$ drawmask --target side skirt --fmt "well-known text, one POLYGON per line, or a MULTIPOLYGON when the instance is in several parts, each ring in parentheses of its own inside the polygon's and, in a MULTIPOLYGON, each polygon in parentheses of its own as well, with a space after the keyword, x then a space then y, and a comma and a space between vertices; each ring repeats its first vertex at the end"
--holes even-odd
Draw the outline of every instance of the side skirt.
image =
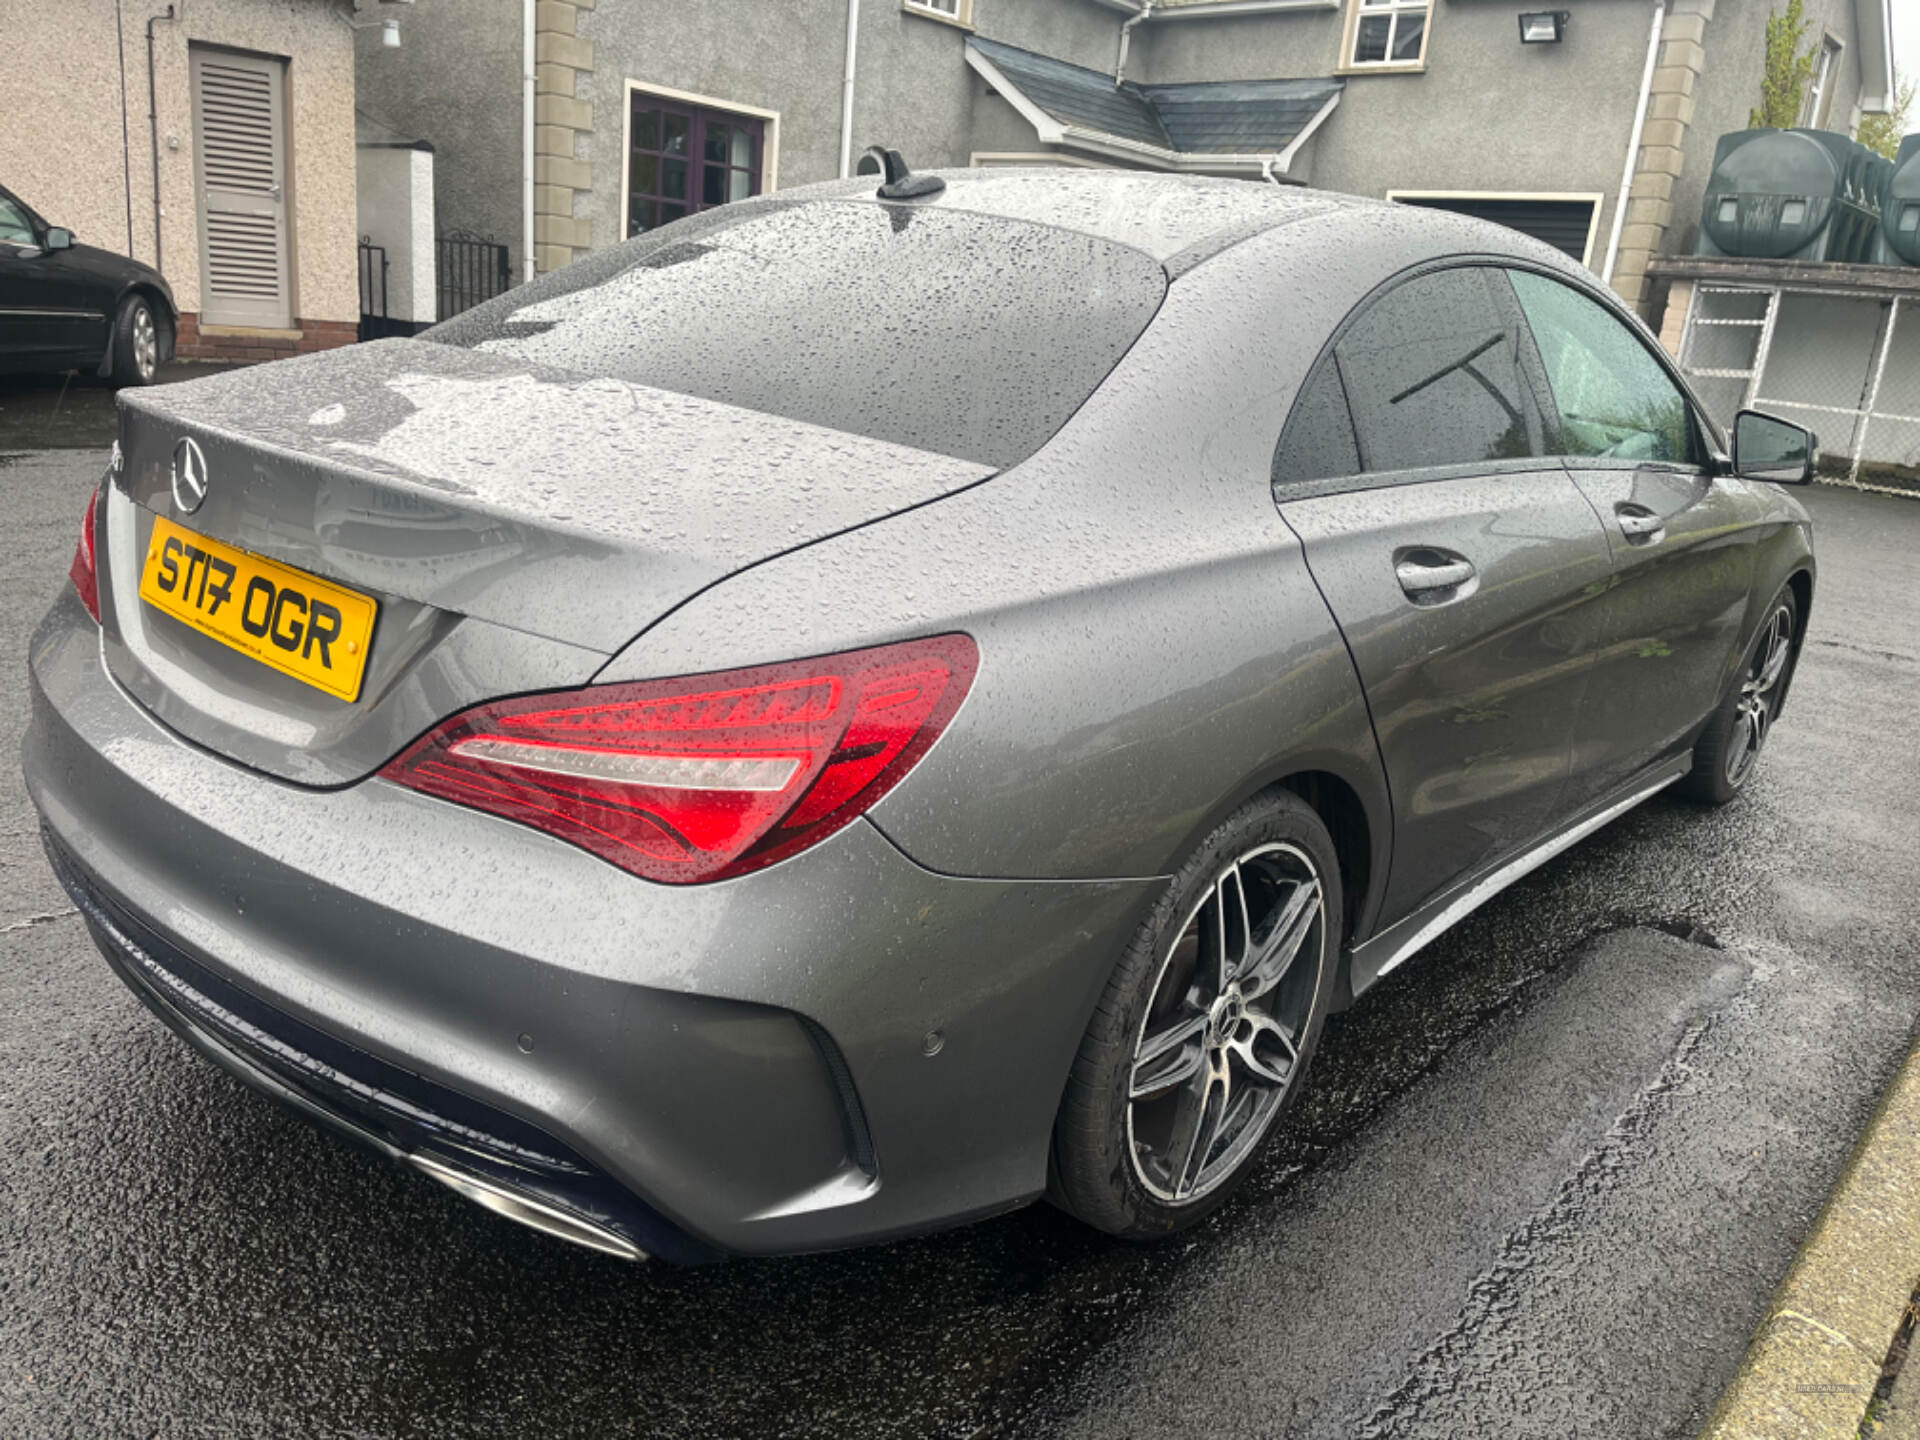
POLYGON ((1352 993, 1357 996, 1500 892, 1638 804, 1681 778, 1689 768, 1690 758, 1684 755, 1665 759, 1541 837, 1530 846, 1475 877, 1464 880, 1392 926, 1350 950, 1350 968, 1352 993))

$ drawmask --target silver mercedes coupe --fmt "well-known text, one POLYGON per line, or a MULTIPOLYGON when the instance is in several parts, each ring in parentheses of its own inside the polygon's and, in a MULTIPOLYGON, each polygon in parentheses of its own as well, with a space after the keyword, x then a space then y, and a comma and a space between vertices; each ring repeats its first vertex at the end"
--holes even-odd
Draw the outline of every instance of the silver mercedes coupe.
POLYGON ((33 640, 26 776, 52 862, 114 970, 179 1034, 249 1085, 512 1218, 611 1253, 685 1261, 842 1247, 949 1226, 1046 1197, 1107 1233, 1145 1239, 1187 1227, 1223 1202, 1302 1089, 1325 1020, 1503 887, 1665 786, 1723 804, 1747 783, 1789 686, 1814 591, 1809 520, 1783 485, 1811 478, 1814 437, 1751 411, 1723 436, 1646 330, 1583 268, 1514 232, 1458 216, 1259 184, 1072 169, 857 178, 723 207, 607 249, 421 334, 120 396, 120 434, 62 594, 33 640))

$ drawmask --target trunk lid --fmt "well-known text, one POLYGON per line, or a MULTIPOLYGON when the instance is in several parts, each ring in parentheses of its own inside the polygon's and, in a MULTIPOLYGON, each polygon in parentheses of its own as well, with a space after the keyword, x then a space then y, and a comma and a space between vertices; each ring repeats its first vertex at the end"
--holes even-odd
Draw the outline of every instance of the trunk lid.
POLYGON ((121 396, 120 463, 104 514, 102 598, 109 667, 172 728, 217 751, 302 783, 340 783, 365 775, 438 717, 493 695, 586 682, 609 654, 691 595, 753 563, 969 486, 993 473, 989 467, 668 391, 418 340, 389 340, 121 396), (139 600, 139 581, 157 519, 370 596, 379 607, 359 699, 347 702, 279 672, 139 600), (174 497, 175 449, 189 439, 205 458, 205 501, 186 514, 174 497))

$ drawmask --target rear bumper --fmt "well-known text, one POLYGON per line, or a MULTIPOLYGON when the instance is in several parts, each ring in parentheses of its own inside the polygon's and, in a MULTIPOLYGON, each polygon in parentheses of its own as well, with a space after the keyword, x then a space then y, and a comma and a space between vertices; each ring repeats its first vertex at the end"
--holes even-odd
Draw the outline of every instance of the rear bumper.
POLYGON ((256 1000, 153 932, 81 869, 51 832, 42 832, 49 861, 111 967, 135 994, 182 1038, 233 1075, 302 1115, 391 1159, 408 1161, 444 1183, 498 1198, 505 1214, 573 1241, 632 1260, 654 1255, 688 1264, 717 1259, 717 1252, 680 1231, 565 1146, 524 1122, 337 1040, 256 1000), (507 1208, 509 1196, 519 1201, 519 1212, 507 1208))
POLYGON ((57 604, 32 644, 33 717, 24 753, 28 785, 63 877, 117 970, 169 1023, 251 1083, 391 1153, 423 1156, 522 1193, 664 1259, 823 1249, 935 1228, 1021 1203, 1042 1190, 1053 1114, 1081 1031, 1110 965, 1157 887, 1152 883, 962 881, 924 871, 863 822, 778 867, 717 886, 665 887, 645 883, 551 838, 374 780, 328 792, 290 786, 202 752, 165 729, 114 684, 101 663, 97 631, 70 595, 57 604))

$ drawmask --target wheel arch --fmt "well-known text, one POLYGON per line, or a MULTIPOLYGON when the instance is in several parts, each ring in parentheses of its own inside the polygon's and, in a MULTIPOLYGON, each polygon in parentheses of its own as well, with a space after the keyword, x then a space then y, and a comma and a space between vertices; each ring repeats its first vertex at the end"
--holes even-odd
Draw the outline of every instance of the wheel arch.
POLYGON ((1369 933, 1377 919, 1391 857, 1391 808, 1383 775, 1375 768, 1369 771, 1357 766, 1349 753, 1338 752, 1297 755, 1263 768, 1202 816, 1178 854, 1185 856, 1234 811, 1261 794, 1286 791, 1304 802, 1325 824, 1334 844, 1342 884, 1344 943, 1333 1004, 1339 1010, 1352 1002, 1347 958, 1354 940, 1369 933))
POLYGON ((1792 639, 1787 673, 1775 706, 1775 715, 1783 713, 1785 704, 1791 692, 1793 680, 1809 626, 1814 590, 1814 576, 1810 565, 1802 564, 1787 577, 1784 587, 1793 593, 1799 618, 1792 639))
POLYGON ((154 313, 158 345, 158 358, 155 364, 164 364, 173 358, 177 337, 177 312, 171 296, 161 284, 145 278, 136 278, 123 286, 115 299, 105 347, 97 374, 100 378, 108 378, 112 371, 114 348, 117 339, 120 312, 130 298, 141 298, 148 302, 154 313))

